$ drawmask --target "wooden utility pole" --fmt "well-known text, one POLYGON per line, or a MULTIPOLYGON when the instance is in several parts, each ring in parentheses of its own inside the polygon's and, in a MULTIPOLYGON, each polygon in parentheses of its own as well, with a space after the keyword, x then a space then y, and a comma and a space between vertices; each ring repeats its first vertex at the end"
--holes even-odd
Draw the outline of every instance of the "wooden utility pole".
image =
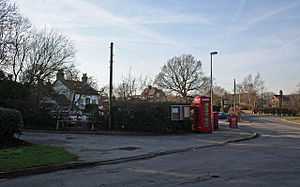
POLYGON ((112 41, 110 44, 110 70, 109 87, 109 117, 108 126, 109 130, 112 130, 112 105, 113 89, 113 49, 114 45, 112 41))
POLYGON ((234 111, 236 114, 236 79, 234 79, 234 111))
POLYGON ((282 114, 283 100, 283 92, 281 89, 279 93, 280 96, 279 101, 280 115, 282 118, 282 114))

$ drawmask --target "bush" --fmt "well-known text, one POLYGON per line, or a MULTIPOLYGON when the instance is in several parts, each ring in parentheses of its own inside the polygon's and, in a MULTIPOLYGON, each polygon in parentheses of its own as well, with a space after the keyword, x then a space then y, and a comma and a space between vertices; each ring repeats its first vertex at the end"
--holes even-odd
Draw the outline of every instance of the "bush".
POLYGON ((297 113, 297 111, 293 109, 285 108, 265 108, 261 110, 263 111, 262 112, 266 114, 278 115, 289 116, 295 116, 297 113))
POLYGON ((98 105, 96 104, 87 104, 85 108, 85 112, 90 113, 97 113, 99 109, 98 110, 98 105))
POLYGON ((11 109, 3 108, 0 107, 0 141, 1 143, 5 143, 11 141, 14 137, 14 135, 20 133, 20 128, 24 127, 23 126, 23 119, 21 114, 19 111, 11 109))
POLYGON ((0 82, 0 100, 15 99, 20 99, 22 100, 30 96, 30 90, 29 86, 23 85, 23 84, 12 81, 7 80, 3 80, 1 81, 0 82))
POLYGON ((113 126, 115 130, 141 131, 154 132, 174 132, 178 130, 191 130, 191 124, 190 120, 177 122, 171 121, 170 116, 170 107, 171 103, 166 102, 162 103, 138 102, 119 102, 114 105, 113 110, 113 126))
POLYGON ((47 130, 51 130, 56 128, 56 119, 46 112, 41 111, 39 112, 24 113, 24 128, 29 129, 47 130))

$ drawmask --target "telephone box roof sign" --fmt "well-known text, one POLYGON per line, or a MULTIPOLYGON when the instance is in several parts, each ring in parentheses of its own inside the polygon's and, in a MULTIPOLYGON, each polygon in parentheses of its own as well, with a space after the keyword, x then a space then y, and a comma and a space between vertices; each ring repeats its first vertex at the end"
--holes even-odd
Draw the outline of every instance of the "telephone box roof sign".
POLYGON ((201 96, 196 96, 193 101, 192 103, 193 105, 197 105, 201 104, 201 96))
POLYGON ((193 101, 192 104, 193 105, 198 105, 202 104, 203 101, 206 102, 210 101, 210 97, 204 96, 196 96, 193 101))

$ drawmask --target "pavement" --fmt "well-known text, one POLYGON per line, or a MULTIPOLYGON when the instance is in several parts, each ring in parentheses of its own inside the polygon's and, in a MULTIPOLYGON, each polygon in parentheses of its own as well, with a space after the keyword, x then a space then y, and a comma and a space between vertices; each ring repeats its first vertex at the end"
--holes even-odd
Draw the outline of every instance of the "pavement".
MULTIPOLYGON (((22 187, 26 186, 35 187, 41 186, 48 187, 76 187, 82 186, 89 187, 112 186, 117 187, 121 186, 136 187, 147 186, 151 187, 160 186, 196 186, 231 187, 238 186, 249 187, 251 186, 300 187, 300 164, 299 160, 300 150, 300 126, 282 122, 271 118, 252 118, 250 123, 242 123, 237 131, 248 132, 258 132, 260 137, 249 141, 239 142, 234 142, 221 146, 209 147, 173 154, 166 155, 150 159, 140 160, 111 165, 103 165, 94 167, 71 170, 67 170, 38 175, 22 177, 13 179, 0 179, 0 187, 22 187)), ((210 135, 197 134, 190 137, 195 136, 202 140, 202 136, 212 137, 216 134, 210 135)), ((152 139, 161 139, 161 143, 167 141, 168 137, 156 137, 152 139)), ((172 137, 179 142, 181 136, 172 137)), ((191 138, 191 141, 184 139, 180 140, 190 142, 197 140, 191 138)), ((123 137, 120 141, 124 138, 131 138, 129 137, 123 137)), ((174 145, 171 143, 170 148, 174 145)))
POLYGON ((229 129, 225 122, 220 122, 220 130, 216 131, 212 134, 198 134, 194 133, 177 135, 149 135, 145 136, 136 134, 137 135, 127 135, 126 133, 123 135, 108 135, 86 134, 64 134, 42 133, 25 132, 20 138, 35 144, 42 144, 63 147, 68 151, 78 156, 77 163, 86 162, 96 162, 108 160, 112 160, 129 157, 134 157, 134 156, 179 150, 190 148, 204 147, 221 144, 227 141, 250 137, 254 133, 239 129, 229 129))

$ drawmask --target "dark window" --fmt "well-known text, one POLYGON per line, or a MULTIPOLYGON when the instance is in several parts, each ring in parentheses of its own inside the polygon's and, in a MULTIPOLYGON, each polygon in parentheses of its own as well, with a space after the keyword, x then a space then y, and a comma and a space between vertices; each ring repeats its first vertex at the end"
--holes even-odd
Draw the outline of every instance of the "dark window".
POLYGON ((86 104, 90 104, 90 98, 86 98, 86 104))

